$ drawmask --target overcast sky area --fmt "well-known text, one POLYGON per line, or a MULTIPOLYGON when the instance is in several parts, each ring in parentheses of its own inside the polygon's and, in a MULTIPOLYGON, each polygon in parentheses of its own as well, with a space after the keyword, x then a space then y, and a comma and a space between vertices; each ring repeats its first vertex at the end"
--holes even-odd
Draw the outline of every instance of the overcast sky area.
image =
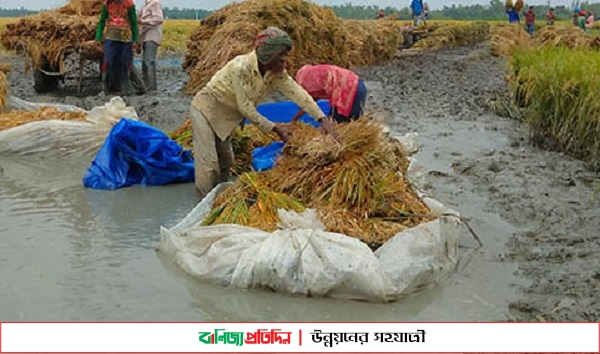
MULTIPOLYGON (((53 8, 65 4, 68 0, 0 0, 0 7, 5 8, 18 8, 23 7, 36 10, 53 8)), ((230 2, 226 0, 162 0, 163 6, 169 7, 192 8, 211 10, 217 9, 230 2)), ((324 5, 341 5, 349 2, 356 5, 374 5, 383 7, 390 6, 398 8, 406 7, 411 2, 408 0, 314 0, 316 3, 324 5)), ((474 4, 478 3, 485 4, 489 4, 489 1, 473 0, 425 0, 432 8, 440 8, 445 5, 450 6, 453 4, 474 4)), ((555 6, 562 5, 570 6, 571 0, 554 0, 550 1, 544 0, 531 0, 526 2, 533 5, 550 3, 555 6)), ((135 0, 137 6, 141 6, 145 0, 135 0)), ((600 1, 589 1, 595 3, 600 1)))

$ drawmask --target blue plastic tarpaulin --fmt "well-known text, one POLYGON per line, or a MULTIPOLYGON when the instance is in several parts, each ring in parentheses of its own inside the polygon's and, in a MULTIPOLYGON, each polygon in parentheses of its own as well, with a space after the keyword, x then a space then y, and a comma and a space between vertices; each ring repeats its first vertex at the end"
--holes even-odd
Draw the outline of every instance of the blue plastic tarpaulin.
POLYGON ((194 182, 194 161, 190 151, 186 151, 178 144, 161 131, 145 123, 123 118, 112 128, 103 145, 87 170, 83 178, 83 183, 86 188, 110 190, 137 185, 148 186, 190 182, 194 182))

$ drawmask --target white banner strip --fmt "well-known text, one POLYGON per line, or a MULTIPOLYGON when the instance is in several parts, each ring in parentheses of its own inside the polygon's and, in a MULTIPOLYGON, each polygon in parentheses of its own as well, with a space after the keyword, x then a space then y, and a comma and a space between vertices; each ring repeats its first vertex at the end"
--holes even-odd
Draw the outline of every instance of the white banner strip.
POLYGON ((429 353, 506 352, 542 352, 546 353, 575 352, 600 352, 600 326, 596 323, 341 323, 1 323, 0 351, 5 353, 34 352, 40 353, 73 352, 103 353, 120 352, 138 353, 243 352, 381 352, 429 353))

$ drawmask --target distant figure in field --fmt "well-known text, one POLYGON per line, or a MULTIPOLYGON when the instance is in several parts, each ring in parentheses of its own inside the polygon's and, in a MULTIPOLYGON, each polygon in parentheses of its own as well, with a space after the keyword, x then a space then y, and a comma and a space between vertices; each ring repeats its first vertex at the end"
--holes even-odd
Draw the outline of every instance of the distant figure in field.
POLYGON ((525 19, 525 27, 528 34, 533 38, 534 33, 535 19, 534 7, 533 6, 529 6, 528 10, 526 11, 524 15, 525 19))
POLYGON ((144 83, 149 91, 157 91, 156 63, 157 53, 163 37, 163 32, 162 28, 163 20, 163 13, 160 0, 146 0, 138 16, 141 27, 140 36, 141 45, 137 51, 143 49, 143 53, 142 70, 144 83))
POLYGON ((425 21, 428 20, 429 12, 429 6, 426 2, 423 7, 423 17, 425 21))
POLYGON ((578 19, 578 23, 577 23, 579 28, 585 31, 586 29, 586 14, 585 10, 580 10, 578 19))
POLYGON ((418 26, 420 25, 423 18, 423 8, 424 10, 423 1, 421 0, 412 0, 411 3, 410 7, 412 11, 413 23, 414 26, 418 26))
POLYGON ((384 10, 379 10, 378 14, 376 18, 377 19, 384 19, 385 15, 384 10))
POLYGON ((586 24, 586 30, 588 31, 593 29, 594 23, 594 15, 590 10, 588 13, 586 24))
POLYGON ((554 25, 555 21, 555 10, 554 8, 550 8, 546 16, 547 20, 547 25, 554 25))
POLYGON ((573 23, 575 26, 579 26, 579 22, 580 12, 581 12, 580 8, 576 7, 577 8, 574 8, 572 17, 573 23))
POLYGON ((506 10, 507 16, 508 14, 509 23, 519 23, 520 25, 520 18, 518 12, 511 8, 510 10, 506 10))

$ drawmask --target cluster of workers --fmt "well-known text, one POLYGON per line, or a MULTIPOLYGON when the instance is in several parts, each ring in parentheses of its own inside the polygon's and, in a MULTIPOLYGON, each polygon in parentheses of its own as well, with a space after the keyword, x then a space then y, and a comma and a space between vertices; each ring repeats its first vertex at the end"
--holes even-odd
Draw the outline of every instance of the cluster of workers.
MULTIPOLYGON (((337 123, 345 123, 360 117, 363 113, 367 92, 364 82, 355 72, 332 65, 306 65, 299 70, 295 78, 290 77, 285 68, 286 61, 292 48, 292 40, 287 33, 276 27, 270 27, 257 34, 252 52, 236 57, 215 73, 211 79, 193 98, 190 111, 195 161, 195 185, 202 197, 209 193, 218 183, 230 180, 230 171, 234 161, 231 143, 231 134, 246 118, 264 132, 275 132, 284 143, 291 137, 287 126, 273 123, 257 111, 257 105, 263 101, 269 92, 278 91, 299 106, 300 110, 292 120, 296 122, 305 112, 320 123, 323 134, 334 134, 333 125, 337 123), (332 111, 325 113, 316 102, 321 99, 328 100, 332 111)), ((126 93, 131 90, 130 79, 136 82, 132 51, 143 51, 143 84, 150 90, 156 90, 156 53, 161 41, 163 17, 160 0, 147 0, 140 12, 136 13, 133 0, 105 0, 96 34, 96 42, 104 41, 104 60, 102 69, 105 91, 126 93), (138 22, 141 28, 138 36, 138 22)))
MULTIPOLYGON (((584 31, 588 31, 592 29, 594 24, 594 14, 590 11, 586 12, 584 9, 575 8, 573 12, 573 23, 584 31)), ((532 37, 534 36, 535 25, 536 17, 533 6, 529 6, 527 10, 523 13, 525 20, 525 28, 528 34, 532 37)), ((520 17, 518 12, 512 9, 506 11, 510 23, 520 23, 520 17)), ((556 20, 555 9, 551 7, 546 15, 547 25, 554 25, 556 20)))

